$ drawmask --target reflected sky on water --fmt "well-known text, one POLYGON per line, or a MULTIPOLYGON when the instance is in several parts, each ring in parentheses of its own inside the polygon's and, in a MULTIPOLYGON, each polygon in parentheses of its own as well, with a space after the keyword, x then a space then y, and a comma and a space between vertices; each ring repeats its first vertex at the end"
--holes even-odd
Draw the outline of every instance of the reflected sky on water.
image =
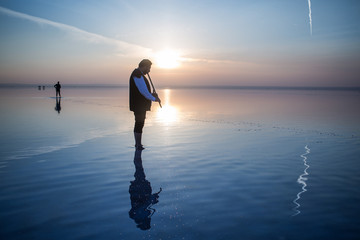
POLYGON ((0 187, 0 237, 6 239, 81 239, 237 239, 313 239, 337 238, 355 239, 359 236, 358 203, 360 199, 359 184, 360 128, 359 93, 348 91, 307 91, 216 89, 158 89, 163 108, 153 102, 152 111, 147 114, 143 138, 145 149, 141 154, 134 154, 133 130, 134 116, 128 109, 128 88, 64 88, 61 99, 56 99, 53 89, 40 90, 36 88, 12 89, 0 89, 1 132, 0 187))

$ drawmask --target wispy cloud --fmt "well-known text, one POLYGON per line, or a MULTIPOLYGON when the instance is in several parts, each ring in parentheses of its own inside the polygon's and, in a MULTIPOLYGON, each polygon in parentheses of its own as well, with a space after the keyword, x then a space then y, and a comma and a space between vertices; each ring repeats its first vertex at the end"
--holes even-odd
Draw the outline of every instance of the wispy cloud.
POLYGON ((61 30, 66 32, 70 34, 80 41, 84 41, 96 44, 102 44, 111 45, 115 47, 115 54, 126 56, 136 56, 151 55, 151 49, 140 46, 104 36, 86 31, 73 26, 57 22, 52 21, 23 13, 15 11, 2 7, 0 7, 0 13, 5 14, 9 16, 18 18, 26 20, 45 26, 50 26, 61 30))
MULTIPOLYGON (((134 57, 139 58, 139 56, 152 58, 156 58, 159 52, 154 52, 152 49, 133 44, 116 39, 107 37, 102 35, 86 31, 76 27, 42 18, 30 15, 5 8, 0 6, 0 14, 4 14, 13 17, 29 21, 40 25, 41 26, 48 26, 56 28, 61 30, 72 36, 75 40, 79 41, 83 41, 96 44, 103 44, 115 47, 114 48, 114 55, 118 55, 126 57, 134 57)), ((202 58, 180 57, 178 60, 181 62, 190 62, 194 63, 198 62, 203 63, 235 63, 241 61, 227 60, 222 59, 218 60, 207 58, 202 58)))

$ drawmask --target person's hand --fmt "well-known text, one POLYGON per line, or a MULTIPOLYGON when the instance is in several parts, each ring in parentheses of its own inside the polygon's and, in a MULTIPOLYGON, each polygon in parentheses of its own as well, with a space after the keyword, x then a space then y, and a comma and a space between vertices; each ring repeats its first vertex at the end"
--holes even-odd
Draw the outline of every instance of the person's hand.
POLYGON ((159 98, 157 93, 152 93, 152 95, 157 99, 154 101, 161 103, 161 102, 160 98, 159 98))

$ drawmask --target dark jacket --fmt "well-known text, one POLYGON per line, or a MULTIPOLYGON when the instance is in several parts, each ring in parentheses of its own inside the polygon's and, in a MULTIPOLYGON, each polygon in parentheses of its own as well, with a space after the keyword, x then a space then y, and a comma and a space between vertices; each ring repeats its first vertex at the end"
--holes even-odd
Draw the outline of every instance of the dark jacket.
POLYGON ((151 107, 152 101, 145 98, 140 92, 136 86, 133 76, 134 77, 140 78, 142 75, 149 91, 150 93, 151 91, 150 85, 145 75, 144 77, 139 69, 135 69, 132 73, 129 80, 129 101, 130 111, 137 112, 150 111, 151 107))

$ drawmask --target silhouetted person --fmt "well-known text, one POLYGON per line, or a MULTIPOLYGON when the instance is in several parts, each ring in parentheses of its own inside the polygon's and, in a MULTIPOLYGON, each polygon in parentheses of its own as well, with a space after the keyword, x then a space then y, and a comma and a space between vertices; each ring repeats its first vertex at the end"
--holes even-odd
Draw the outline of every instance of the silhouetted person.
POLYGON ((131 202, 131 209, 129 212, 129 217, 133 219, 137 225, 141 230, 147 230, 151 228, 151 218, 155 211, 156 210, 151 207, 158 202, 159 194, 162 190, 161 187, 159 192, 152 194, 152 190, 150 182, 146 180, 146 178, 142 164, 141 154, 142 150, 136 150, 134 158, 135 172, 134 176, 135 180, 130 182, 129 190, 131 202))
POLYGON ((144 149, 141 141, 142 137, 143 129, 146 116, 146 111, 150 111, 151 107, 152 101, 160 102, 160 100, 156 94, 151 94, 151 88, 148 79, 144 76, 149 73, 152 65, 151 61, 147 59, 143 59, 139 64, 138 68, 133 71, 130 77, 129 84, 129 101, 130 111, 133 111, 135 116, 134 136, 135 140, 135 147, 140 150, 144 149))
POLYGON ((61 108, 61 98, 56 97, 56 102, 55 111, 59 112, 57 113, 60 114, 61 108))
POLYGON ((54 85, 54 87, 56 90, 56 97, 58 97, 58 94, 61 98, 61 93, 60 92, 61 86, 58 80, 57 84, 54 85))

